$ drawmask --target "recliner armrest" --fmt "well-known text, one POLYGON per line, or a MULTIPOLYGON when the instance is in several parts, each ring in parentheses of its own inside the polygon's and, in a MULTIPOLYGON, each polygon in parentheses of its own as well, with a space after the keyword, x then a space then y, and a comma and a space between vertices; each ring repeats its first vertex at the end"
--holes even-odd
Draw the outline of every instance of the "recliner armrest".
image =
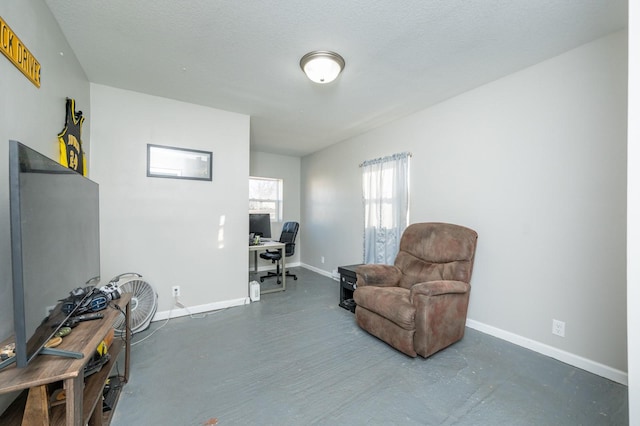
POLYGON ((470 290, 470 284, 461 281, 447 280, 438 280, 436 281, 431 281, 419 283, 412 286, 410 290, 410 299, 413 303, 413 299, 415 295, 436 296, 446 294, 457 294, 455 293, 464 294, 470 290))
POLYGON ((383 264, 367 264, 365 265, 361 265, 356 268, 356 275, 357 277, 356 286, 371 286, 392 287, 397 286, 402 275, 401 271, 395 266, 383 264))

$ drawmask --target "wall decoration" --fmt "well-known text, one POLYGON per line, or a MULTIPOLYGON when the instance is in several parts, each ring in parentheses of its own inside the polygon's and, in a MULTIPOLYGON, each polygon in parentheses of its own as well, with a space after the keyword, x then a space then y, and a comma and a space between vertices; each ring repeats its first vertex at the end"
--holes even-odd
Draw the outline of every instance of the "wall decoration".
POLYGON ((40 88, 41 65, 7 24, 1 16, 0 19, 0 50, 36 87, 40 88))
POLYGON ((81 127, 85 117, 83 117, 82 111, 75 111, 75 101, 67 97, 66 104, 66 108, 65 127, 58 136, 60 151, 60 163, 65 166, 85 176, 87 175, 87 171, 85 155, 82 148, 81 133, 81 127))
POLYGON ((200 180, 212 181, 212 152, 165 146, 149 144, 147 146, 147 177, 153 177, 183 179, 200 180))

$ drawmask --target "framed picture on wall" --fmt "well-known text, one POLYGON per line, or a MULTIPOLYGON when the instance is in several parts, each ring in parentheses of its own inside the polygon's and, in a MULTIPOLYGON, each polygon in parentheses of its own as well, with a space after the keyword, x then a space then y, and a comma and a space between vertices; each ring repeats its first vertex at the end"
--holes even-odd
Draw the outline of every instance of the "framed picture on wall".
POLYGON ((212 152, 182 148, 151 144, 147 144, 147 176, 152 177, 181 179, 212 181, 212 152))

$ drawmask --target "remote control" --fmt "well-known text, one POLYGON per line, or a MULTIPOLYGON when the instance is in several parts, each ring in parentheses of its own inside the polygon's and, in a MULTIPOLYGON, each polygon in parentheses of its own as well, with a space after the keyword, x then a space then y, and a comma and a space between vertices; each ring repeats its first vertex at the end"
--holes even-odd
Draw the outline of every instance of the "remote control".
MULTIPOLYGON (((73 328, 80 322, 93 320, 100 319, 104 318, 104 314, 100 313, 88 313, 90 314, 85 314, 72 317, 62 324, 68 327, 73 328)), ((57 327, 61 323, 56 323, 51 327, 57 327)))
POLYGON ((84 314, 76 316, 70 318, 71 321, 75 321, 79 322, 92 320, 104 318, 104 314, 100 313, 91 313, 89 314, 84 314))

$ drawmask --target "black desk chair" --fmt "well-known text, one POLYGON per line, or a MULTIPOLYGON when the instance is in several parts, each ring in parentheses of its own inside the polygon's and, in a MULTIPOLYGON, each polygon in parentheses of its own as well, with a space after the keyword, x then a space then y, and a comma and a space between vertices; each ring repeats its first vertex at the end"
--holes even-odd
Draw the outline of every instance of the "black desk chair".
MULTIPOLYGON (((285 243, 284 256, 289 257, 295 253, 295 241, 299 227, 298 222, 284 222, 279 242, 285 243)), ((260 282, 264 282, 265 278, 277 277, 277 284, 281 284, 280 271, 280 265, 282 258, 281 252, 278 250, 267 250, 266 252, 260 253, 260 258, 273 261, 271 262, 276 264, 276 272, 268 272, 268 274, 260 277, 260 282)), ((297 276, 286 271, 286 276, 291 277, 295 280, 297 280, 297 276)))

